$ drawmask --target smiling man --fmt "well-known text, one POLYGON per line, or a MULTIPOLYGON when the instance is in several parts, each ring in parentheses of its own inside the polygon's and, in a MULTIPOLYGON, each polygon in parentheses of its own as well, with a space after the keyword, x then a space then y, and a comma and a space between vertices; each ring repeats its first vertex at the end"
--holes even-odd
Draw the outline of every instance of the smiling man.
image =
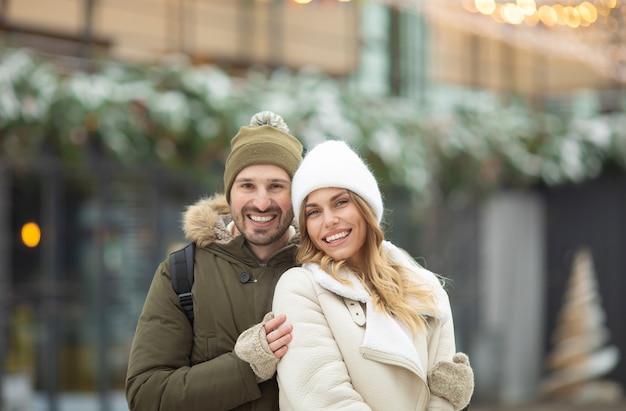
POLYGON ((184 212, 183 226, 187 239, 195 243, 193 298, 194 321, 190 324, 172 287, 170 261, 163 261, 157 269, 139 320, 130 356, 126 384, 126 395, 131 410, 278 410, 278 390, 275 376, 276 362, 286 353, 292 329, 282 314, 274 319, 270 309, 275 286, 282 273, 294 266, 298 236, 292 224, 294 215, 291 204, 291 180, 302 159, 302 144, 290 132, 281 117, 271 112, 262 112, 252 117, 251 126, 242 127, 231 142, 231 151, 226 161, 224 176, 225 194, 202 199, 184 212))
POLYGON ((230 200, 233 220, 237 230, 246 240, 247 245, 260 261, 265 261, 275 252, 286 244, 291 234, 288 230, 293 220, 293 213, 289 197, 291 182, 291 177, 285 170, 275 165, 247 165, 237 176, 230 191, 230 200))

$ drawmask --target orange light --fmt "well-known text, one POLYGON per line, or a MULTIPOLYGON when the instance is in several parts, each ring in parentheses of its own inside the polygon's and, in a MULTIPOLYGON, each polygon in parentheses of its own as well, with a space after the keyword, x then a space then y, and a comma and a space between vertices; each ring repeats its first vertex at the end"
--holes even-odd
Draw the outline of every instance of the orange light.
POLYGON ((495 0, 475 0, 474 4, 476 9, 481 13, 487 15, 491 15, 494 11, 496 8, 496 4, 495 0))
POLYGON ((21 230, 21 237, 24 244, 28 247, 32 248, 37 247, 40 242, 41 236, 41 232, 40 228, 36 223, 32 222, 27 222, 29 223, 24 224, 21 230))
POLYGON ((546 26, 551 27, 557 24, 558 19, 558 15, 554 8, 547 5, 543 5, 538 9, 539 18, 546 26))
POLYGON ((504 21, 508 23, 517 25, 523 23, 524 15, 522 11, 516 4, 511 3, 507 3, 502 6, 500 12, 502 17, 504 21))
POLYGON ((589 23, 594 23, 597 19, 597 15, 598 13, 596 7, 592 4, 588 2, 583 2, 577 7, 580 13, 581 18, 585 21, 589 23))

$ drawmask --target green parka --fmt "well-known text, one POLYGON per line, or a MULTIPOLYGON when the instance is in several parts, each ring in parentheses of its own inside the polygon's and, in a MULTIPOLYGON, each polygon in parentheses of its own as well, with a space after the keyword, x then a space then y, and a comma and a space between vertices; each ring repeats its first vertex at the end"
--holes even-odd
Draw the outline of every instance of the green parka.
POLYGON ((270 311, 275 285, 285 271, 294 266, 297 236, 295 230, 291 242, 264 263, 259 262, 245 244, 242 236, 233 237, 227 227, 230 220, 230 209, 223 195, 202 200, 186 209, 183 226, 187 239, 196 242, 194 283, 192 288, 195 320, 192 328, 180 305, 171 283, 169 260, 165 260, 157 268, 138 322, 131 350, 126 381, 126 396, 131 411, 138 411, 263 410, 278 410, 278 390, 275 376, 267 381, 259 383, 249 364, 236 356, 233 349, 239 335, 248 328, 262 321, 265 314, 270 311))

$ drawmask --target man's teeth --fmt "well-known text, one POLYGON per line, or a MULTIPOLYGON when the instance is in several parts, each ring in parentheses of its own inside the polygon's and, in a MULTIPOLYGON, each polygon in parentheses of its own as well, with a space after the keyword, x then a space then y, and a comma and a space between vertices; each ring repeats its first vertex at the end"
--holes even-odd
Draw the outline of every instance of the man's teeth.
POLYGON ((272 216, 256 216, 250 215, 250 219, 256 222, 258 222, 262 223, 271 221, 274 217, 272 216))
POLYGON ((344 231, 344 232, 339 233, 326 237, 325 240, 326 242, 330 242, 346 237, 349 233, 348 231, 344 231))

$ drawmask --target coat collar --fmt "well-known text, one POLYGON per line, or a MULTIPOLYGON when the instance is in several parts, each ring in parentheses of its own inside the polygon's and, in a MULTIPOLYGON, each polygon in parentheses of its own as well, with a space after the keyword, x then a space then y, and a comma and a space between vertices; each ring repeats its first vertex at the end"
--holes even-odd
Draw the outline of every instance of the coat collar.
MULTIPOLYGON (((374 309, 371 296, 354 273, 348 270, 342 270, 339 274, 340 278, 349 282, 344 284, 333 278, 316 264, 306 263, 302 267, 311 271, 316 282, 322 287, 342 297, 365 303, 367 320, 364 337, 361 348, 398 356, 410 363, 419 375, 424 376, 424 367, 415 347, 414 339, 416 338, 406 326, 394 318, 385 313, 374 309)), ((432 273, 411 262, 406 254, 390 242, 385 241, 383 247, 393 260, 406 266, 416 273, 415 280, 432 284, 436 294, 436 299, 439 311, 438 317, 444 317, 449 315, 449 304, 447 298, 436 276, 432 273)), ((421 313, 428 316, 435 316, 430 312, 421 313)))
MULTIPOLYGON (((383 241, 383 249, 389 256, 394 261, 406 267, 415 274, 414 279, 417 283, 430 285, 433 289, 438 312, 434 313, 423 309, 420 313, 423 315, 441 319, 449 318, 451 315, 449 301, 440 281, 436 275, 420 266, 403 250, 388 241, 383 241)), ((328 290, 343 297, 355 300, 364 303, 371 301, 371 297, 355 274, 348 270, 342 270, 339 274, 340 278, 348 281, 347 285, 336 280, 320 268, 317 264, 306 263, 302 265, 313 272, 316 282, 328 290)))

